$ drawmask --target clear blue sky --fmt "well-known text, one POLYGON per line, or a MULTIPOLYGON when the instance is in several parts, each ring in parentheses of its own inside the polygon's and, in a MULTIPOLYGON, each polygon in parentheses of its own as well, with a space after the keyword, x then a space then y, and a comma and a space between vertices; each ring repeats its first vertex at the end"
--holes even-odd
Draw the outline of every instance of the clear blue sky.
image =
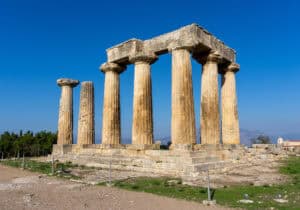
MULTIPOLYGON (((274 0, 217 0, 213 1, 185 0, 117 1, 79 1, 53 0, 49 1, 31 0, 26 1, 0 0, 0 131, 8 130, 16 132, 20 129, 37 131, 43 129, 56 131, 60 90, 56 83, 56 78, 67 77, 83 81, 90 80, 95 83, 96 134, 99 139, 101 129, 104 76, 98 69, 99 65, 106 61, 105 49, 133 37, 145 39, 170 31, 191 23, 198 23, 237 51, 237 61, 241 67, 237 80, 240 126, 245 129, 262 131, 272 135, 281 135, 289 133, 296 133, 300 139, 300 53, 300 34, 299 1, 293 0, 278 1, 274 0)), ((155 138, 170 135, 171 105, 171 62, 170 55, 163 55, 152 67, 155 138)), ((122 133, 124 138, 130 137, 131 133, 133 90, 133 67, 131 64, 121 76, 121 101, 122 133)), ((200 107, 200 90, 201 66, 193 61, 193 72, 194 94, 197 126, 199 129, 200 107)), ((76 133, 79 102, 79 86, 74 91, 74 130, 76 133)))

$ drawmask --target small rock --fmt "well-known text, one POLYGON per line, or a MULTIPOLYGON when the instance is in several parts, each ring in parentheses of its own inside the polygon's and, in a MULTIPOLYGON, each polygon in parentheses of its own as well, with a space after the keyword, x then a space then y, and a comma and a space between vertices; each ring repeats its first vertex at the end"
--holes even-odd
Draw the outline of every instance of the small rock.
POLYGON ((25 194, 23 197, 24 202, 29 203, 32 201, 32 196, 33 198, 34 194, 25 194))
POLYGON ((252 200, 247 199, 244 199, 240 200, 237 202, 247 204, 254 203, 254 201, 252 200))
POLYGON ((283 199, 279 198, 280 199, 275 199, 273 200, 279 203, 288 203, 288 200, 283 199))
POLYGON ((88 184, 93 185, 97 185, 99 183, 95 181, 89 181, 88 184))
POLYGON ((167 181, 168 184, 173 185, 180 184, 180 180, 171 180, 167 181))
POLYGON ((209 206, 216 205, 216 200, 204 200, 201 202, 205 205, 209 206))

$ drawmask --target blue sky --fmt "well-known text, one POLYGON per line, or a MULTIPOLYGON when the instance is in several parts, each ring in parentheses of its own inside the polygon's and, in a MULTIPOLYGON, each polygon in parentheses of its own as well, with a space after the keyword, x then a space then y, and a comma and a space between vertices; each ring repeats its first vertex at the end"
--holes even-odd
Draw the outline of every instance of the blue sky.
MULTIPOLYGON (((105 49, 131 38, 147 39, 191 23, 198 23, 237 51, 237 61, 241 67, 237 80, 239 111, 241 128, 251 130, 259 130, 272 135, 281 135, 294 133, 295 138, 300 138, 300 85, 299 81, 300 71, 300 30, 299 1, 294 0, 277 1, 251 0, 179 1, 175 0, 169 1, 154 0, 148 1, 87 1, 53 1, 29 1, 1 0, 0 5, 0 122, 0 131, 8 130, 13 131, 29 129, 35 131, 46 129, 56 131, 60 90, 56 83, 56 78, 67 77, 85 81, 89 80, 95 82, 95 96, 96 134, 99 139, 101 129, 104 76, 98 69, 99 65, 106 61, 105 49)), ((152 67, 154 118, 154 132, 156 138, 170 135, 171 105, 171 55, 163 55, 152 67)), ((121 76, 121 100, 122 134, 123 138, 129 138, 131 133, 133 90, 133 67, 131 64, 121 76)), ((199 128, 200 104, 201 66, 193 60, 193 76, 195 107, 197 127, 199 128)), ((74 131, 76 134, 79 102, 79 86, 74 91, 74 131)))

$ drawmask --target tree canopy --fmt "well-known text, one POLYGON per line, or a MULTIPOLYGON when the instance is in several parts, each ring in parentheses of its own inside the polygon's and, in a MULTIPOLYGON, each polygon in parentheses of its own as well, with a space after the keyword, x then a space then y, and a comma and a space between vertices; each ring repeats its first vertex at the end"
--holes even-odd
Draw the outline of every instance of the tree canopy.
POLYGON ((256 138, 251 139, 252 144, 271 144, 272 142, 269 136, 264 135, 260 135, 256 138))
POLYGON ((22 129, 18 134, 13 132, 5 132, 0 135, 0 159, 3 154, 3 158, 10 157, 19 157, 24 154, 26 156, 38 156, 50 154, 52 150, 52 145, 56 143, 57 139, 57 134, 52 132, 46 131, 41 131, 34 134, 31 130, 23 133, 22 129))

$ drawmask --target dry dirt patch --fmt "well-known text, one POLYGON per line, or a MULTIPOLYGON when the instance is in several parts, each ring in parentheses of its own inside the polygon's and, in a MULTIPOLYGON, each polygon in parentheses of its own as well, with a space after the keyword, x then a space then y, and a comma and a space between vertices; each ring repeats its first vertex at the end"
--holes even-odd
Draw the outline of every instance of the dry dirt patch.
POLYGON ((0 205, 2 209, 14 210, 23 209, 54 209, 58 210, 63 209, 70 209, 74 210, 79 209, 136 209, 153 209, 157 210, 162 209, 215 209, 227 209, 219 206, 211 207, 207 207, 198 203, 157 196, 152 194, 133 192, 119 189, 100 186, 92 186, 84 184, 76 183, 65 180, 45 176, 15 168, 11 168, 6 166, 0 165, 0 205))

